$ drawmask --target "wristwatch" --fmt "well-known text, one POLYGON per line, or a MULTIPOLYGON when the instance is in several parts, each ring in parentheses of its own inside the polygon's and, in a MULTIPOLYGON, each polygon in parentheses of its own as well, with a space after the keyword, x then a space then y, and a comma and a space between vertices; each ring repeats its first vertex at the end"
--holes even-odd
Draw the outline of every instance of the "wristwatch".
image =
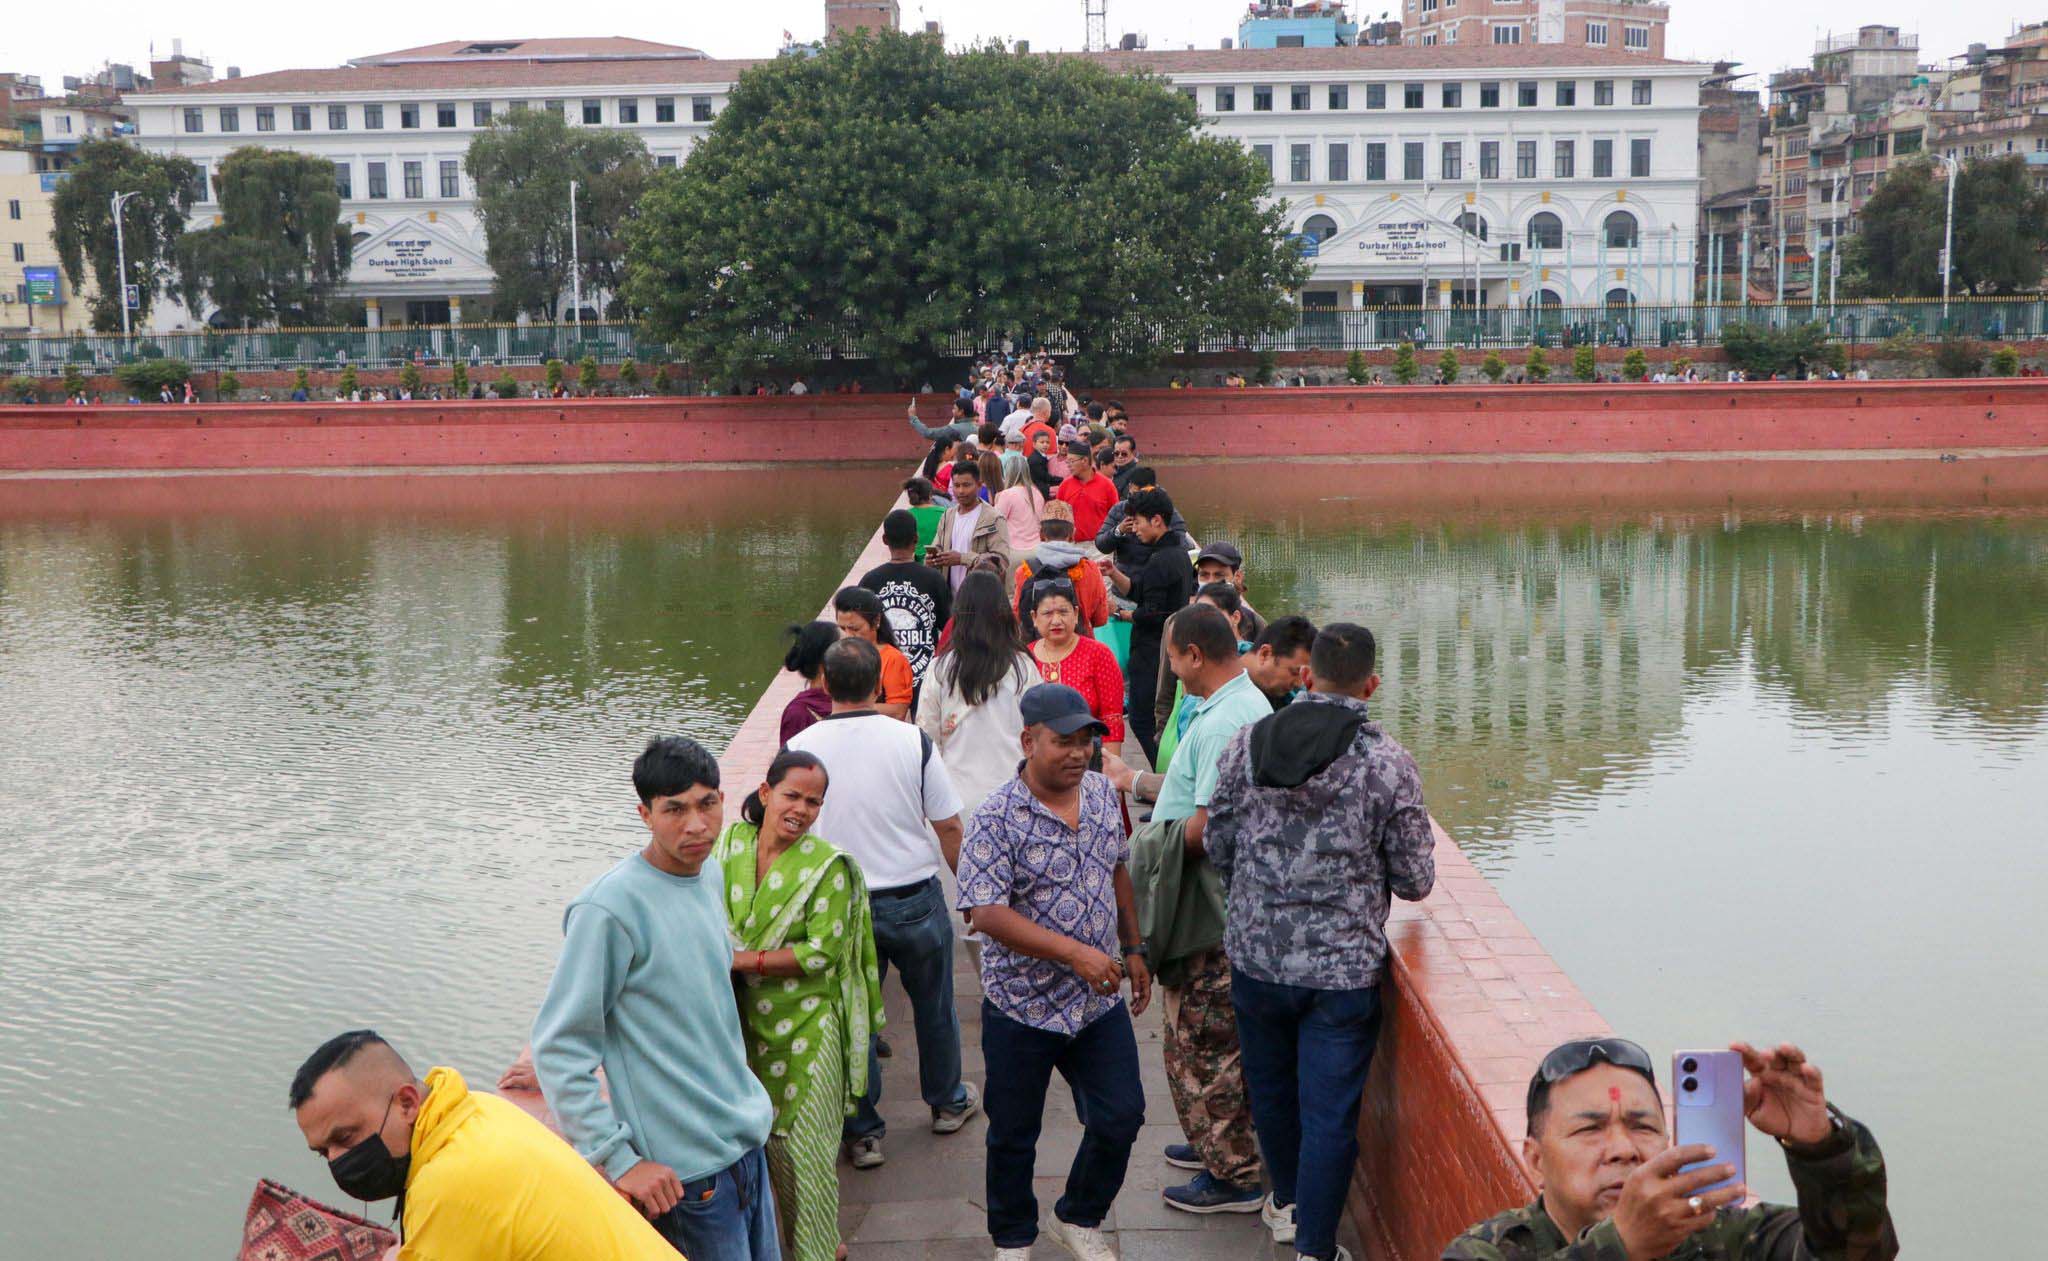
POLYGON ((1135 955, 1149 966, 1150 962, 1149 951, 1146 945, 1141 943, 1122 946, 1121 954, 1126 957, 1135 955))

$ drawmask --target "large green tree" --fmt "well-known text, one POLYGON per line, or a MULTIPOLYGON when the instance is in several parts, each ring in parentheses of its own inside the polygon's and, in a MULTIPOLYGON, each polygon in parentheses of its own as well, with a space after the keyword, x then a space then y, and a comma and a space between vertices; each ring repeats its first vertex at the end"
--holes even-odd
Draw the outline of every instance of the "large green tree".
POLYGON ((645 145, 635 134, 609 129, 572 128, 553 110, 516 109, 496 119, 471 142, 464 165, 476 185, 478 213, 486 233, 488 259, 496 275, 495 297, 503 315, 523 312, 551 319, 571 290, 570 180, 577 181, 577 244, 586 303, 597 294, 619 295, 624 283, 625 230, 646 190, 652 167, 645 145))
MULTIPOLYGON (((1955 195, 1953 291, 1981 295, 2007 294, 2035 289, 2043 275, 2042 250, 2048 243, 2048 195, 2035 190, 2023 159, 2016 155, 1970 162, 1960 167, 1955 195)), ((1935 296, 1941 293, 1940 254, 1946 222, 1946 173, 1928 160, 1910 160, 1887 171, 1860 214, 1858 232, 1845 247, 1845 272, 1856 290, 1871 296, 1935 296)))
POLYGON ((352 255, 351 226, 341 222, 341 204, 331 161, 287 150, 252 147, 234 149, 219 166, 220 224, 186 233, 176 246, 180 296, 195 314, 209 301, 230 325, 326 323, 329 319, 328 302, 335 288, 346 279, 352 255))
POLYGON ((128 268, 127 281, 139 287, 139 321, 173 280, 173 251, 197 194, 198 169, 187 158, 149 154, 125 140, 87 137, 78 147, 74 161, 53 199, 53 240, 72 290, 81 288, 89 267, 96 293, 91 304, 92 324, 101 333, 121 329, 120 282, 111 199, 118 191, 138 194, 123 204, 122 225, 128 268))
POLYGON ((708 375, 742 376, 762 364, 803 364, 826 342, 849 344, 894 376, 922 372, 954 333, 1071 333, 1092 376, 1141 362, 1205 335, 1259 332, 1291 317, 1288 295, 1308 266, 1286 236, 1284 207, 1260 205, 1271 177, 1241 145, 1200 134, 1193 103, 1156 77, 1116 73, 1078 58, 1013 55, 993 46, 951 56, 929 36, 885 33, 830 42, 816 57, 777 59, 742 74, 726 108, 681 171, 658 178, 632 228, 628 293, 655 335, 675 341, 708 375))

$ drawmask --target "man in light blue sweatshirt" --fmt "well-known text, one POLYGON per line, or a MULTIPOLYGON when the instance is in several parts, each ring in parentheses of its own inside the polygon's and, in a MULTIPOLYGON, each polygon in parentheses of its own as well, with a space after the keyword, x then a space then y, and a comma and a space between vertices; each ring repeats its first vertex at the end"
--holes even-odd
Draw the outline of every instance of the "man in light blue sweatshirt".
POLYGON ((690 1261, 780 1261, 775 1215, 763 1146, 771 1130, 772 1102, 748 1067, 731 981, 732 954, 720 867, 708 857, 724 823, 718 764, 701 746, 684 737, 653 740, 634 764, 633 779, 650 842, 579 893, 566 910, 564 949, 533 1028, 534 1066, 546 1099, 576 1149, 607 1176, 690 1261), (601 1066, 609 1098, 596 1075, 601 1066))

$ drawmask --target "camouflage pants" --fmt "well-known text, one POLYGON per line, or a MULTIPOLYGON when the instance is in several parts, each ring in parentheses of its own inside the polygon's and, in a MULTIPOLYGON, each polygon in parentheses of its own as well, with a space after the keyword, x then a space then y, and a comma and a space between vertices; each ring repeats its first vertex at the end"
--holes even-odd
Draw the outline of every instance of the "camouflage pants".
POLYGON ((1262 1172, 1244 1078, 1230 989, 1231 965, 1220 946, 1193 959, 1183 986, 1162 989, 1164 1021, 1164 1064, 1179 1123, 1212 1177, 1240 1185, 1258 1185, 1262 1172))

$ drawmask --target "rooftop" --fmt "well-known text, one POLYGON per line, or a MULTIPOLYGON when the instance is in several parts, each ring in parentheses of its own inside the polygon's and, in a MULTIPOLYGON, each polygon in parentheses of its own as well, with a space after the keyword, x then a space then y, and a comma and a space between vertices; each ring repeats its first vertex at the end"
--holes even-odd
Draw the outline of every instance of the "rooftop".
POLYGON ((699 49, 616 36, 481 40, 455 40, 351 59, 351 66, 389 65, 422 62, 442 63, 487 60, 592 60, 649 58, 708 60, 708 56, 699 49))

